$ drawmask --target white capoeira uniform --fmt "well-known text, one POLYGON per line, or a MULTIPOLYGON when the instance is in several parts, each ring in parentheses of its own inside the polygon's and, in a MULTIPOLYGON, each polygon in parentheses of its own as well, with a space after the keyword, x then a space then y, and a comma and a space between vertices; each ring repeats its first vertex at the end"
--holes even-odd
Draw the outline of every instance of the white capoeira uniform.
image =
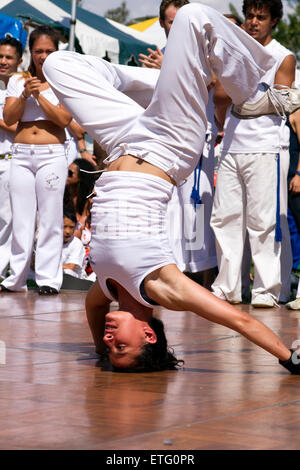
MULTIPOLYGON (((10 176, 10 185, 13 219, 11 257, 10 261, 11 275, 4 280, 2 284, 7 288, 13 291, 27 291, 26 281, 30 268, 35 232, 37 211, 39 230, 35 258, 35 279, 38 286, 49 286, 59 290, 61 286, 63 273, 62 268, 63 222, 63 197, 67 173, 66 146, 62 144, 46 145, 35 145, 15 143, 12 148, 13 155, 10 176)), ((49 120, 34 98, 30 96, 26 103, 25 109, 21 121, 49 120)), ((19 97, 24 89, 24 79, 17 75, 13 75, 8 82, 7 97, 19 97)), ((58 105, 58 100, 50 88, 40 92, 53 104, 58 105)))
MULTIPOLYGON (((11 161, 11 148, 15 134, 6 131, 0 127, 0 202, 1 200, 0 207, 0 278, 5 277, 10 258, 11 246, 12 219, 12 215, 9 190, 9 180, 11 161)), ((3 120, 3 110, 5 102, 6 90, 0 90, 0 119, 3 120)))
MULTIPOLYGON (((292 264, 290 245, 290 239, 286 217, 287 209, 287 181, 289 136, 283 120, 277 116, 264 116, 249 120, 239 120, 231 115, 229 109, 225 122, 221 156, 218 173, 211 224, 216 236, 219 273, 212 287, 215 294, 230 301, 242 301, 242 282, 241 278, 242 262, 246 232, 248 232, 254 266, 254 283, 252 291, 252 300, 259 294, 269 294, 276 302, 279 298, 281 286, 281 244, 275 236, 279 217, 277 213, 279 193, 278 179, 279 163, 279 153, 281 158, 280 169, 280 194, 281 198, 280 211, 280 221, 284 251, 283 268, 290 272, 292 264)), ((283 60, 292 53, 273 39, 264 49, 277 61, 267 72, 262 81, 273 86, 276 73, 283 60)), ((284 278, 289 282, 289 276, 285 273, 284 278)), ((248 277, 251 269, 248 265, 248 277)))
MULTIPOLYGON (((274 60, 260 45, 227 19, 211 8, 197 4, 190 4, 181 8, 177 14, 169 36, 162 67, 152 99, 145 111, 135 100, 144 96, 154 71, 110 64, 99 58, 61 51, 51 54, 44 63, 44 74, 59 100, 82 126, 104 149, 108 155, 107 163, 125 154, 130 154, 146 161, 163 170, 178 184, 188 177, 197 165, 204 144, 207 124, 205 110, 208 99, 207 85, 211 82, 211 69, 217 75, 226 91, 235 103, 241 103, 251 95, 255 96, 258 83, 266 70, 273 66, 274 60)), ((98 280, 110 278, 122 283, 129 272, 126 288, 139 302, 140 281, 159 264, 165 265, 173 262, 173 256, 167 245, 160 245, 161 238, 147 235, 133 238, 124 236, 113 241, 111 231, 107 230, 107 239, 96 236, 105 222, 103 210, 107 204, 116 208, 119 219, 125 216, 120 201, 142 215, 145 207, 144 197, 152 197, 157 214, 161 203, 161 213, 165 212, 172 193, 172 185, 151 175, 131 172, 107 172, 100 177, 96 184, 97 196, 93 202, 91 254, 98 280), (97 256, 98 251, 105 255, 105 245, 110 247, 106 251, 106 263, 97 256), (140 182, 135 189, 134 178, 140 182), (102 199, 107 187, 106 199, 102 199), (132 273, 131 262, 135 268, 132 273)), ((146 214, 144 222, 150 224, 151 220, 146 214)))

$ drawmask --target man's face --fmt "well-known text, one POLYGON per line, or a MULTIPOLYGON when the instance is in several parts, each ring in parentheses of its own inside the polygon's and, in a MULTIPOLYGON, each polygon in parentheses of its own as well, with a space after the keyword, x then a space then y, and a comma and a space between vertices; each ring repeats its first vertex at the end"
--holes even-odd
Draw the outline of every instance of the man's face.
POLYGON ((15 47, 8 45, 1 45, 0 48, 0 80, 8 79, 10 75, 11 74, 16 72, 19 64, 21 63, 21 59, 17 55, 15 47))
POLYGON ((167 37, 168 37, 170 30, 178 10, 174 5, 171 5, 166 9, 165 14, 165 18, 164 20, 160 20, 160 24, 162 28, 164 28, 166 36, 167 37))
POLYGON ((272 28, 276 23, 278 19, 272 19, 269 9, 264 7, 260 9, 250 8, 246 13, 245 24, 245 28, 246 32, 263 45, 266 45, 271 39, 271 34, 272 28))

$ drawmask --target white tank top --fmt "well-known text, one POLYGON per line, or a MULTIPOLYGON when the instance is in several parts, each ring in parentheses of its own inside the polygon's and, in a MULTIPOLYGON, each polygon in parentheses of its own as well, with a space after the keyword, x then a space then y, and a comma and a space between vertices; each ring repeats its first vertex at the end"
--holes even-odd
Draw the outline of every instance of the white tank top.
MULTIPOLYGON (((287 126, 281 127, 282 119, 275 115, 268 115, 253 119, 247 120, 240 120, 232 116, 228 107, 224 129, 224 137, 222 142, 221 151, 228 153, 246 153, 271 152, 278 153, 280 149, 289 147, 289 130, 287 126)), ((271 86, 274 85, 275 75, 283 60, 289 55, 294 54, 279 43, 273 39, 265 48, 276 60, 275 66, 267 72, 261 80, 271 86)))
MULTIPOLYGON (((49 120, 49 117, 45 113, 41 107, 36 99, 32 95, 27 99, 25 107, 24 112, 20 120, 23 122, 41 120, 49 120)), ((6 92, 6 97, 19 97, 24 89, 24 85, 25 79, 19 74, 14 74, 9 80, 6 92)), ((55 106, 59 106, 59 102, 57 98, 50 87, 47 89, 42 91, 41 94, 51 103, 55 106)))

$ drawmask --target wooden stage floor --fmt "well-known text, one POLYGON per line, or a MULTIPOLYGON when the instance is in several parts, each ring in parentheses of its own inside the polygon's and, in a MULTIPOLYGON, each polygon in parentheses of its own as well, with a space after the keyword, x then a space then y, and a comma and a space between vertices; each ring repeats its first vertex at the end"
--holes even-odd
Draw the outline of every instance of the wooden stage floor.
MULTIPOLYGON (((169 341, 179 357, 186 361, 183 370, 144 374, 118 373, 103 369, 97 360, 85 316, 84 307, 85 292, 64 291, 57 297, 41 297, 32 290, 26 294, 0 294, 0 341, 6 345, 1 349, 0 382, 0 449, 18 450, 23 449, 144 450, 271 449, 298 449, 300 445, 300 376, 292 376, 279 365, 276 359, 230 330, 210 323, 189 312, 158 311, 157 315, 165 321, 169 341)), ((300 312, 291 312, 284 308, 252 310, 247 304, 237 307, 245 309, 272 328, 289 347, 300 338, 300 312)))

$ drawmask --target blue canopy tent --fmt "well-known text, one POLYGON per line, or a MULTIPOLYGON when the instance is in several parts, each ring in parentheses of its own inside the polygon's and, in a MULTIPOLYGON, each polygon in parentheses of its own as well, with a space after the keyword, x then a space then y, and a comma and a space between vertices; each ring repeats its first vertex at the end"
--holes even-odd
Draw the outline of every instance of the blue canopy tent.
MULTIPOLYGON (((118 29, 103 17, 94 14, 77 6, 76 13, 76 24, 75 33, 83 53, 105 57, 112 62, 117 63, 139 65, 138 58, 139 53, 147 53, 147 47, 155 48, 155 45, 146 43, 118 29)), ((69 30, 71 15, 71 2, 64 0, 0 0, 0 14, 6 14, 12 17, 25 20, 32 19, 48 24, 54 27, 58 25, 69 30)))

